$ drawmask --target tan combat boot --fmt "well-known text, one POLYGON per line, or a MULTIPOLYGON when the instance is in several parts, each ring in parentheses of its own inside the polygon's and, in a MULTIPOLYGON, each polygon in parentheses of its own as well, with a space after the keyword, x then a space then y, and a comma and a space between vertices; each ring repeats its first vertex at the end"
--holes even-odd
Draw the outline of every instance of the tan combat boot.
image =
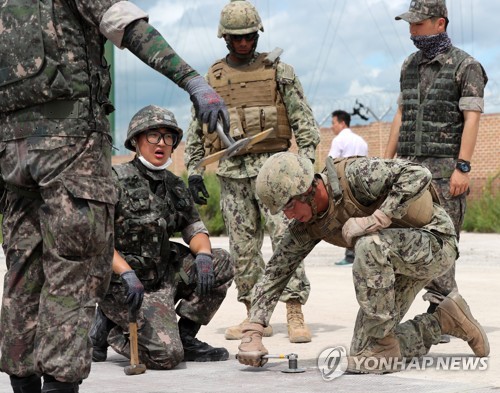
POLYGON ((467 304, 458 291, 454 290, 440 303, 433 315, 436 316, 441 327, 442 334, 447 334, 466 340, 476 356, 483 357, 489 356, 490 351, 489 342, 484 330, 477 320, 473 317, 467 304))
MULTIPOLYGON (((229 327, 225 330, 225 340, 241 340, 243 336, 242 328, 245 324, 249 323, 249 317, 250 305, 248 302, 244 302, 247 310, 247 316, 240 324, 229 327)), ((270 326, 264 327, 263 336, 266 337, 271 337, 273 334, 273 330, 271 324, 270 326)))
POLYGON ((297 300, 291 300, 286 303, 289 341, 292 343, 306 343, 311 342, 311 333, 304 321, 304 317, 301 308, 301 303, 297 300))
POLYGON ((377 341, 372 347, 362 351, 356 355, 347 357, 348 363, 346 371, 353 373, 366 373, 379 374, 390 373, 400 371, 403 365, 403 361, 400 349, 399 341, 394 333, 390 333, 389 335, 377 341))

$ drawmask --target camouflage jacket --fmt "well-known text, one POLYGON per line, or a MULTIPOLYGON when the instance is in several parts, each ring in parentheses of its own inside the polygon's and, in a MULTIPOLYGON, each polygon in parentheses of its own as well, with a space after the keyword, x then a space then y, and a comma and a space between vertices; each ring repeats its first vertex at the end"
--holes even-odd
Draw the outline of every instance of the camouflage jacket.
POLYGON ((170 246, 169 238, 179 231, 187 245, 197 233, 209 233, 200 218, 190 193, 182 179, 167 170, 157 171, 148 170, 136 157, 133 161, 113 167, 116 186, 119 192, 119 201, 116 206, 115 213, 115 247, 122 255, 136 272, 138 276, 149 288, 155 285, 165 272, 167 262, 175 260, 174 250, 170 246))
MULTIPOLYGON (((299 154, 314 161, 315 157, 315 150, 320 140, 319 130, 310 107, 304 94, 302 86, 298 78, 294 73, 292 78, 286 77, 285 69, 289 70, 293 68, 278 60, 277 69, 277 85, 285 106, 289 122, 295 137, 296 142, 299 149, 299 154)), ((272 153, 254 153, 230 158, 219 163, 217 174, 222 177, 237 178, 244 178, 255 177, 264 162, 272 153)), ((187 133, 185 156, 185 162, 189 175, 198 174, 203 174, 204 168, 195 169, 196 164, 205 156, 204 138, 199 121, 193 118, 187 133)))
MULTIPOLYGON (((386 198, 378 208, 391 218, 400 218, 404 216, 411 202, 429 186, 431 178, 428 170, 421 166, 404 160, 384 160, 376 158, 367 158, 363 157, 355 160, 345 167, 345 175, 354 197, 363 205, 368 206, 382 198, 386 198)), ((312 231, 308 231, 308 226, 312 227, 320 225, 323 213, 316 222, 303 223, 293 220, 285 232, 282 240, 278 245, 266 267, 265 274, 255 287, 250 321, 254 322, 267 323, 274 308, 291 274, 299 264, 313 249, 322 239, 309 235, 312 231)), ((433 216, 430 223, 420 229, 424 231, 431 232, 439 237, 449 239, 453 242, 455 238, 455 231, 451 220, 443 208, 438 205, 434 204, 433 216)), ((338 223, 338 226, 329 226, 328 231, 341 231, 343 223, 338 223)), ((328 180, 324 174, 318 174, 321 180, 326 184, 328 180)), ((334 203, 333 196, 329 194, 330 203, 334 203)), ((330 235, 325 228, 324 233, 325 238, 330 235)))

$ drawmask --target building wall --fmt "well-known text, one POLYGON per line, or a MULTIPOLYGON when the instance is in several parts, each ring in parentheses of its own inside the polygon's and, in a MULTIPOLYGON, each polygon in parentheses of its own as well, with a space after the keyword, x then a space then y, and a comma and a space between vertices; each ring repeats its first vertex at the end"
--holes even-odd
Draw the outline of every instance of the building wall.
MULTIPOLYGON (((479 133, 475 150, 471 163, 472 167, 471 175, 471 192, 470 197, 475 198, 480 195, 489 178, 497 177, 492 186, 495 192, 500 192, 500 114, 486 114, 481 116, 479 133)), ((388 140, 391 122, 375 122, 367 125, 355 126, 352 127, 353 131, 359 134, 367 141, 369 148, 369 156, 382 156, 388 140)), ((333 133, 330 128, 321 128, 321 142, 317 150, 316 168, 319 170, 323 168, 326 157, 330 149, 331 142, 333 138, 333 133)), ((169 169, 180 176, 186 169, 184 162, 184 141, 182 141, 176 150, 173 155, 173 164, 169 169)), ((131 159, 132 156, 114 156, 112 162, 121 162, 131 159)), ((209 171, 214 171, 218 164, 212 164, 206 169, 209 171)), ((292 146, 292 150, 296 151, 296 146, 292 146)))

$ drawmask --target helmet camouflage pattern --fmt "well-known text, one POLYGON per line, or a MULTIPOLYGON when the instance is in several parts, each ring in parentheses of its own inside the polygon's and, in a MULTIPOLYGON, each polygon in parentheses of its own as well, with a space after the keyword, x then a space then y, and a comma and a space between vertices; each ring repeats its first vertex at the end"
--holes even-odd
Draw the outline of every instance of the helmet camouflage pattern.
POLYGON ((178 145, 183 137, 183 133, 182 129, 178 127, 174 114, 170 111, 164 108, 154 105, 149 105, 138 111, 132 118, 129 124, 127 135, 127 137, 124 144, 127 149, 135 151, 135 148, 133 147, 131 142, 134 137, 147 130, 163 127, 176 133, 178 137, 177 141, 173 147, 174 150, 178 145))
POLYGON ((242 35, 264 30, 260 17, 255 7, 250 2, 243 0, 234 0, 225 6, 221 12, 220 20, 218 30, 218 38, 221 38, 225 34, 238 35, 242 35))
POLYGON ((256 192, 262 203, 270 209, 271 214, 275 214, 282 210, 291 198, 305 193, 311 185, 315 174, 312 162, 308 159, 289 152, 282 152, 273 155, 267 159, 260 170, 256 180, 256 192))

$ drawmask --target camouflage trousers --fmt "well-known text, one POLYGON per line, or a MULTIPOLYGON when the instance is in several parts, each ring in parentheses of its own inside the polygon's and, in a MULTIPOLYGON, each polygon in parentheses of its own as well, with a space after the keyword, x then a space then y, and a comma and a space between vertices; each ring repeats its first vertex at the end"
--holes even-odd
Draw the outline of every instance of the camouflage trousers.
MULTIPOLYGON (((455 197, 450 195, 450 178, 445 178, 443 179, 434 179, 432 182, 440 200, 440 204, 449 215, 453 223, 458 239, 463 222, 466 208, 466 193, 460 195, 455 197)), ((453 289, 457 288, 457 284, 455 280, 455 263, 453 263, 452 267, 443 275, 432 280, 430 283, 426 285, 427 293, 423 295, 424 300, 430 301, 432 303, 440 303, 453 289)))
POLYGON ((433 278, 448 270, 455 260, 457 252, 455 237, 437 236, 427 231, 419 229, 386 229, 372 235, 367 235, 358 239, 355 246, 355 260, 353 266, 353 277, 357 300, 360 306, 356 320, 351 346, 351 355, 358 354, 373 345, 379 339, 395 331, 401 343, 402 356, 421 356, 428 352, 431 345, 440 342, 441 331, 436 318, 431 314, 425 314, 405 323, 399 324, 420 290, 433 278))
POLYGON ((5 276, 0 325, 0 369, 8 374, 21 377, 44 373, 66 382, 77 382, 87 377, 90 371, 92 346, 88 334, 94 315, 95 303, 105 295, 110 280, 113 249, 113 220, 116 195, 111 176, 111 144, 109 139, 101 133, 95 133, 86 138, 62 137, 35 137, 0 143, 0 160, 1 172, 7 187, 2 228, 7 268, 5 276))
MULTIPOLYGON (((273 251, 281 239, 288 224, 287 218, 281 212, 273 216, 258 198, 255 189, 255 177, 250 178, 236 179, 219 176, 221 188, 221 208, 227 231, 229 236, 230 250, 235 266, 235 282, 238 293, 237 297, 240 302, 251 303, 252 289, 263 274, 265 265, 261 251, 265 229, 270 234, 273 251)), ((310 284, 305 272, 304 264, 302 260, 280 298, 281 301, 286 302, 291 299, 299 300, 301 304, 306 304, 310 291, 310 284)))
MULTIPOLYGON (((137 320, 138 326, 138 342, 140 362, 150 369, 171 369, 177 366, 183 359, 184 353, 177 322, 177 315, 188 319, 202 325, 207 325, 213 317, 224 299, 233 279, 233 267, 231 257, 227 251, 220 249, 213 249, 214 260, 215 284, 212 291, 209 295, 201 297, 195 293, 196 282, 190 285, 185 280, 190 274, 194 261, 194 256, 190 253, 189 248, 179 244, 171 243, 179 251, 177 258, 185 274, 179 274, 179 264, 170 263, 163 281, 157 290, 146 292, 137 320)), ((130 348, 128 334, 128 311, 122 285, 118 284, 112 284, 109 291, 104 300, 99 304, 105 315, 118 325, 108 334, 108 342, 115 351, 130 359, 130 348)))

